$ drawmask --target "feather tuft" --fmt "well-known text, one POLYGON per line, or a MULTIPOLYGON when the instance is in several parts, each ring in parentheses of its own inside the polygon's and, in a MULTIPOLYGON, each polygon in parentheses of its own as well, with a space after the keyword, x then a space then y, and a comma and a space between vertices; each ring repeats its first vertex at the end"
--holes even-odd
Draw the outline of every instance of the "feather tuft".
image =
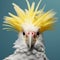
MULTIPOLYGON (((27 2, 28 9, 25 9, 25 11, 20 8, 19 6, 14 3, 11 4, 12 4, 17 14, 17 16, 9 12, 8 14, 10 15, 10 17, 9 16, 6 16, 4 18, 5 21, 4 21, 4 26, 9 26, 10 28, 13 27, 13 29, 14 29, 19 32, 23 31, 23 29, 27 29, 26 31, 29 29, 29 27, 26 27, 25 25, 28 25, 29 26, 30 25, 31 28, 30 28, 31 30, 34 30, 35 28, 40 29, 40 32, 43 32, 47 30, 51 29, 52 25, 56 22, 56 18, 55 15, 56 13, 53 10, 49 10, 50 11, 44 12, 44 9, 46 5, 43 6, 43 8, 39 10, 38 10, 39 6, 41 4, 42 0, 40 0, 35 9, 35 2, 32 3, 31 7, 30 4, 28 0, 25 1, 27 2), (30 24, 28 25, 28 24, 30 24), (33 28, 33 29, 32 29, 33 28)), ((7 27, 8 28, 8 27, 7 27)), ((4 28, 5 29, 5 28, 4 28)))

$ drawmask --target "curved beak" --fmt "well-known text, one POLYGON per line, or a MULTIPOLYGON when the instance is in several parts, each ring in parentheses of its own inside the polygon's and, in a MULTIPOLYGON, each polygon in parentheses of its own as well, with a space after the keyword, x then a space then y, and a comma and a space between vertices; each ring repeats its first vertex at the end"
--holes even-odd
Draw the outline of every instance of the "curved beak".
POLYGON ((27 44, 30 49, 34 46, 36 39, 35 41, 34 35, 30 32, 27 38, 28 38, 27 43, 27 44))
POLYGON ((28 37, 29 41, 28 39, 28 44, 29 48, 31 48, 33 44, 32 45, 33 41, 33 38, 31 34, 31 32, 28 37))

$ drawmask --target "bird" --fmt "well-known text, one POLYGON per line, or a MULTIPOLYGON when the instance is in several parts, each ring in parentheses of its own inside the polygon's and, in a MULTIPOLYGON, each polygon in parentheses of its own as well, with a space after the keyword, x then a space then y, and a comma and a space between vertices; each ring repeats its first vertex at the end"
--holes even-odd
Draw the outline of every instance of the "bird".
POLYGON ((28 0, 26 0, 27 6, 28 8, 24 10, 20 8, 17 4, 13 3, 12 2, 13 7, 15 10, 17 14, 18 15, 15 15, 9 12, 9 14, 8 12, 9 16, 4 16, 3 26, 4 26, 3 30, 12 31, 10 30, 18 32, 18 39, 12 44, 14 44, 13 48, 17 49, 13 52, 14 53, 3 59, 4 60, 49 60, 46 55, 44 42, 43 33, 45 31, 49 30, 53 30, 53 25, 56 21, 56 17, 55 16, 56 12, 53 10, 52 9, 46 12, 44 12, 45 5, 40 9, 39 10, 40 3, 41 5, 42 0, 39 1, 35 9, 35 2, 32 2, 31 6, 28 0))

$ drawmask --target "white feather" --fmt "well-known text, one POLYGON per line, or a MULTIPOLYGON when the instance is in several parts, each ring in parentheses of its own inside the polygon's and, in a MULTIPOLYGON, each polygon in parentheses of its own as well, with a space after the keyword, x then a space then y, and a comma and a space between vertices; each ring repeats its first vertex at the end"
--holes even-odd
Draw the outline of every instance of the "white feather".
POLYGON ((46 60, 48 60, 44 51, 45 51, 45 48, 44 48, 43 42, 42 42, 43 39, 42 39, 42 35, 41 34, 37 41, 34 47, 35 47, 32 51, 29 51, 28 48, 24 40, 23 40, 23 36, 22 33, 20 33, 18 38, 14 44, 14 48, 16 48, 15 52, 12 55, 10 55, 3 60, 44 60, 44 57, 46 60), (41 47, 40 46, 42 45, 43 50, 44 50, 43 52, 41 52, 39 51, 39 47, 41 49, 41 47), (37 48, 35 49, 35 48, 37 48), (37 50, 36 50, 37 49, 37 50))

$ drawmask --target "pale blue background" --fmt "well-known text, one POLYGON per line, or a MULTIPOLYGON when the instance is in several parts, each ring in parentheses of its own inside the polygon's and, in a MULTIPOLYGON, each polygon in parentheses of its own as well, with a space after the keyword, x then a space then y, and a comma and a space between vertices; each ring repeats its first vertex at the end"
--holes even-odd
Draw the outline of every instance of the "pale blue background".
MULTIPOLYGON (((27 6, 25 0, 0 0, 0 60, 1 60, 7 56, 11 54, 12 54, 15 49, 12 48, 13 44, 13 41, 14 43, 17 38, 18 34, 18 33, 11 31, 10 32, 4 31, 2 29, 3 16, 9 15, 8 14, 8 12, 12 12, 12 13, 16 14, 13 8, 12 4, 13 2, 17 4, 23 9, 27 8, 27 6)), ((45 12, 46 11, 50 9, 54 9, 57 13, 56 16, 58 17, 58 21, 55 25, 55 30, 53 31, 48 31, 44 33, 44 38, 46 49, 46 53, 49 59, 50 60, 60 60, 60 0, 43 0, 43 1, 41 5, 42 8, 43 4, 47 3, 46 4, 45 12)), ((39 0, 28 0, 30 1, 31 4, 32 2, 33 1, 37 2, 35 3, 37 4, 39 0)))

